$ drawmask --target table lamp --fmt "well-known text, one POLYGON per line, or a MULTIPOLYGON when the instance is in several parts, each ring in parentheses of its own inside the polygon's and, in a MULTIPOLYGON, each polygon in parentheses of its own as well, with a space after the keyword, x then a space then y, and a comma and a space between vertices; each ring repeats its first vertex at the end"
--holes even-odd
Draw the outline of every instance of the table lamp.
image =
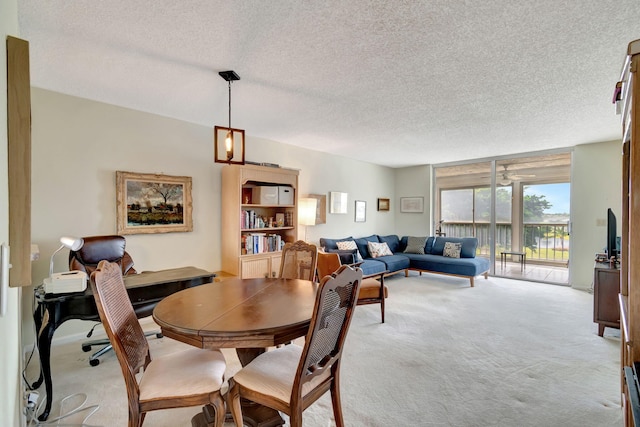
POLYGON ((315 225, 316 214, 317 204, 317 199, 313 198, 299 198, 298 223, 305 226, 305 231, 304 236, 306 242, 306 227, 315 225))
POLYGON ((51 277, 53 274, 54 257, 59 251, 65 248, 75 251, 79 250, 84 244, 84 240, 81 238, 66 236, 60 238, 61 245, 52 255, 50 261, 50 269, 49 276, 51 277))

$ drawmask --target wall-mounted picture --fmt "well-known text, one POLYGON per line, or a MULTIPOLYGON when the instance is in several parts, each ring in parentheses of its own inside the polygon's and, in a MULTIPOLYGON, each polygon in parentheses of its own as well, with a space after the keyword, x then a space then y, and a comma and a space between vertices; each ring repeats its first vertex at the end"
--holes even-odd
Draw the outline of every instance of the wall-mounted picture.
POLYGON ((335 214, 347 214, 348 193, 338 192, 330 192, 330 213, 335 214))
POLYGON ((311 198, 315 198, 317 200, 316 207, 316 215, 315 224, 326 224, 326 195, 311 194, 307 197, 311 198))
POLYGON ((134 234, 180 232, 189 232, 193 230, 192 217, 192 181, 191 177, 162 175, 158 174, 146 174, 116 171, 117 213, 117 233, 122 235, 134 234))
POLYGON ((355 202, 355 222, 365 222, 366 220, 366 202, 357 200, 355 202))
POLYGON ((422 213, 424 210, 424 197, 400 197, 400 211, 406 213, 422 213))
POLYGON ((390 199, 386 198, 378 198, 378 203, 377 210, 380 211, 389 211, 390 209, 390 199))

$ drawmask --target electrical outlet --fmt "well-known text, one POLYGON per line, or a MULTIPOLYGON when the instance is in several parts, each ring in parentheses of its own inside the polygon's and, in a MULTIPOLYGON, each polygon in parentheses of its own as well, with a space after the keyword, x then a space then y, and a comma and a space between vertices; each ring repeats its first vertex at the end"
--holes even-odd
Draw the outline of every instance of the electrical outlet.
POLYGON ((37 417, 39 394, 37 391, 25 391, 23 397, 24 413, 26 417, 28 425, 37 417))
POLYGON ((596 221, 596 226, 599 227, 603 227, 607 224, 606 223, 605 219, 599 218, 597 218, 596 221))
POLYGON ((29 391, 28 394, 27 401, 27 405, 30 407, 36 407, 39 399, 39 393, 35 391, 29 391))

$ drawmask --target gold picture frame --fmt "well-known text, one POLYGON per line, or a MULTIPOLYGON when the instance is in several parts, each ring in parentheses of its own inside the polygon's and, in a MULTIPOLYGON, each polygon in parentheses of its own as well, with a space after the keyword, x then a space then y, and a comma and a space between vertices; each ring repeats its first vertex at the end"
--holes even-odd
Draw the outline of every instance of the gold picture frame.
POLYGON ((184 176, 172 176, 160 174, 148 174, 116 171, 117 215, 117 233, 121 235, 138 234, 180 232, 193 232, 192 211, 192 178, 184 176))
POLYGON ((377 199, 378 203, 377 210, 380 211, 389 211, 390 209, 390 199, 386 198, 379 198, 377 199))

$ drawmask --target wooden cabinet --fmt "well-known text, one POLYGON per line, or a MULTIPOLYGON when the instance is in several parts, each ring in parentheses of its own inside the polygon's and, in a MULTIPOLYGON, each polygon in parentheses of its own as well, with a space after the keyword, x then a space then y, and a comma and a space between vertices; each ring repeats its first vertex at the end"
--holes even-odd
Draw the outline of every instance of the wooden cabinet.
POLYGON ((620 329, 620 312, 618 299, 618 295, 620 291, 620 270, 609 263, 596 263, 594 270, 594 308, 593 321, 598 324, 598 335, 602 337, 606 326, 620 329))
POLYGON ((227 165, 222 168, 222 191, 221 195, 222 215, 222 270, 241 278, 276 277, 279 271, 282 245, 287 242, 294 242, 297 238, 297 230, 298 170, 250 165, 227 165))
POLYGON ((270 277, 274 277, 278 276, 281 259, 280 254, 267 253, 269 254, 262 254, 251 256, 243 256, 240 263, 241 273, 241 278, 258 278, 267 276, 270 277))
POLYGON ((621 316, 621 391, 625 426, 634 426, 639 420, 634 418, 639 417, 638 391, 633 378, 635 366, 640 360, 640 322, 640 241, 638 237, 640 232, 640 86, 638 70, 640 66, 640 39, 629 43, 619 82, 617 83, 614 97, 618 111, 622 116, 622 217, 621 225, 622 231, 620 285, 619 303, 621 316))

